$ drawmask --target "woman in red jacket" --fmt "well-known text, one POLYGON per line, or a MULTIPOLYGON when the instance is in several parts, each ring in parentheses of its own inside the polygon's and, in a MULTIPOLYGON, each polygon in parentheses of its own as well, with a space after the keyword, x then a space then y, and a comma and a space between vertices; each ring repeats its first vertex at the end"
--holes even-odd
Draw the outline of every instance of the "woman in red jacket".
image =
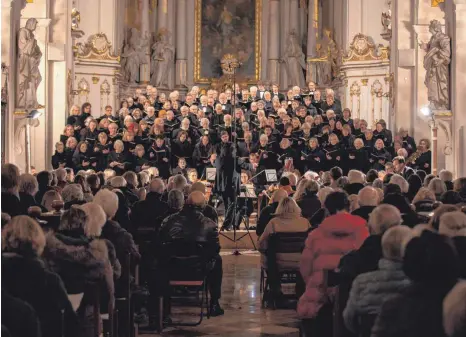
MULTIPOLYGON (((333 294, 334 289, 330 288, 327 289, 324 283, 324 270, 333 270, 337 268, 341 257, 351 251, 358 249, 369 234, 365 220, 357 216, 354 216, 349 213, 349 202, 347 196, 344 192, 333 192, 327 198, 325 202, 325 207, 331 215, 323 221, 321 225, 310 233, 306 241, 304 250, 301 258, 300 271, 306 286, 306 290, 299 300, 297 310, 300 317, 304 319, 311 319, 316 318, 320 310, 325 306, 325 310, 329 310, 328 300, 333 294)), ((330 328, 331 326, 331 316, 330 318, 330 328)))

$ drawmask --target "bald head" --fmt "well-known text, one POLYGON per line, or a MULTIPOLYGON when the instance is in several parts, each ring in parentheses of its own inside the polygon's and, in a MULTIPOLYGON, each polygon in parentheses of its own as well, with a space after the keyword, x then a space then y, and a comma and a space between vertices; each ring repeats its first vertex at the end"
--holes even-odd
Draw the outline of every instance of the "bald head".
POLYGON ((203 193, 198 191, 193 191, 188 197, 187 204, 203 208, 205 205, 205 198, 203 193))
POLYGON ((190 190, 191 194, 193 192, 200 192, 205 195, 206 191, 206 189, 205 185, 201 182, 196 182, 191 185, 190 190))
POLYGON ((149 191, 161 194, 163 193, 165 187, 164 183, 161 178, 156 178, 151 181, 149 187, 149 191))
POLYGON ((365 187, 359 191, 358 196, 358 202, 360 206, 377 206, 379 198, 377 190, 375 188, 368 186, 365 187))
POLYGON ((279 189, 275 191, 272 197, 272 201, 275 202, 279 202, 285 198, 289 196, 288 195, 286 191, 282 189, 279 189))

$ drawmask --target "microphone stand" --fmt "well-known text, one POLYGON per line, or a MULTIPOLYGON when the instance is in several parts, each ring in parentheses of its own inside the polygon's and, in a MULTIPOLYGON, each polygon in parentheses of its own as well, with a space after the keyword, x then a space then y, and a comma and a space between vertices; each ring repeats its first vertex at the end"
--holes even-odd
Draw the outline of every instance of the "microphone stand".
MULTIPOLYGON (((235 243, 235 249, 232 254, 236 256, 242 255, 238 249, 237 243, 243 238, 249 235, 251 241, 255 250, 257 249, 255 245, 254 241, 249 230, 249 221, 247 220, 245 224, 247 233, 237 238, 236 219, 238 212, 238 183, 234 182, 233 190, 234 200, 233 204, 228 207, 233 207, 232 214, 233 235, 233 239, 229 237, 220 231, 219 234, 225 238, 235 243)), ((237 124, 235 111, 236 107, 236 69, 242 65, 236 60, 232 60, 232 61, 224 65, 225 69, 232 71, 233 86, 233 90, 232 103, 233 109, 232 118, 234 118, 234 122, 232 128, 233 132, 232 139, 232 146, 236 147, 237 129, 237 124)), ((237 174, 237 158, 234 158, 233 175, 237 174)), ((225 218, 228 213, 228 209, 225 209, 225 218)))

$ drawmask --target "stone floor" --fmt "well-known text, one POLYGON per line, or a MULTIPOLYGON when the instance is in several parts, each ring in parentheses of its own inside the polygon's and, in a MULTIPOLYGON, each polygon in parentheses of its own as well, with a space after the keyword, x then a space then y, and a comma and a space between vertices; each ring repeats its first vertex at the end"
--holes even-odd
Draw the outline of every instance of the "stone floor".
MULTIPOLYGON (((279 310, 261 309, 261 295, 259 290, 260 272, 260 255, 256 252, 247 252, 240 256, 233 256, 228 252, 222 252, 223 264, 223 280, 221 304, 225 311, 225 316, 206 319, 198 327, 166 328, 161 336, 199 336, 246 337, 266 337, 271 336, 298 337, 298 321, 295 310, 279 310)), ((144 337, 159 336, 154 334, 139 334, 144 337)))

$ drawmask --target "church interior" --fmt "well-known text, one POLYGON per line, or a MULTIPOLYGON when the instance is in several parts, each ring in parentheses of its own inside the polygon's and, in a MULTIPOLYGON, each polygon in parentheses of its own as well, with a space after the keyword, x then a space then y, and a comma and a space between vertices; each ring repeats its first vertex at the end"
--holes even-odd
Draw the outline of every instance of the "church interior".
MULTIPOLYGON (((466 97, 460 88, 466 85, 466 0, 2 0, 1 21, 2 294, 7 293, 30 303, 43 327, 42 336, 161 336, 286 337, 407 336, 457 337, 466 335, 466 280, 459 281, 455 287, 420 270, 431 262, 445 276, 451 268, 426 257, 414 276, 406 271, 416 258, 406 236, 420 247, 426 242, 446 260, 450 254, 439 237, 427 237, 435 221, 442 223, 442 212, 466 213, 466 97), (44 227, 42 256, 63 280, 70 303, 79 319, 85 300, 94 311, 91 330, 72 328, 63 306, 61 319, 51 322, 47 307, 27 298, 7 273, 20 279, 34 268, 19 274, 10 254, 17 254, 21 245, 12 243, 25 224, 29 220, 44 227), (59 255, 59 232, 78 217, 78 210, 88 217, 81 234, 89 247, 105 235, 113 250, 105 248, 114 276, 108 311, 101 292, 94 293, 95 301, 85 290, 71 293, 69 273, 59 255), (199 220, 204 234, 213 218, 216 240, 215 262, 189 305, 177 303, 199 282, 155 277, 164 266, 162 255, 154 257, 155 246, 166 253, 158 239, 179 234, 181 228, 199 220), (430 279, 427 287, 446 290, 436 300, 420 302, 425 307, 445 306, 424 319, 433 323, 403 329, 403 319, 393 322, 396 310, 387 306, 371 307, 370 315, 354 314, 378 280, 364 275, 397 265, 404 278, 392 282, 402 289, 408 279, 430 279), (378 257, 373 268, 352 274, 348 289, 339 268, 373 253, 378 257), (105 224, 99 235, 87 235, 99 201, 105 224), (198 205, 199 181, 204 198, 202 220, 190 216, 188 205, 198 205), (379 229, 393 215, 411 231, 379 229), (437 180, 459 196, 456 204, 434 188, 437 180), (273 243, 285 252, 269 255, 273 235, 280 231, 289 233, 273 243), (338 254, 319 261, 318 254, 336 242, 338 254), (67 195, 73 186, 81 184, 80 202, 67 195), (43 181, 44 175, 56 178, 64 173, 63 186, 43 181), (417 192, 435 191, 427 209, 418 201, 428 199, 417 192), (126 241, 138 247, 136 252, 120 250, 126 241), (290 236, 300 227, 302 219, 306 236, 290 236), (448 306, 442 300, 449 297, 465 300, 448 306), (302 202, 310 193, 319 206, 302 202), (126 234, 110 233, 111 222, 126 234), (278 260, 294 266, 279 271, 278 260), (117 211, 108 211, 115 195, 117 211), (396 263, 384 254, 400 254, 396 263), (386 253, 384 244, 390 245, 398 247, 386 253), (170 296, 158 292, 171 286, 170 296), (23 193, 32 201, 23 206, 23 193), (105 182, 114 193, 106 196, 105 182), (157 222, 156 231, 144 225, 157 222), (178 190, 179 175, 186 177, 178 190), (177 314, 188 323, 178 323, 177 314), (382 207, 391 203, 397 210, 382 207)), ((465 279, 466 220, 457 214, 459 236, 445 235, 457 247, 452 256, 460 256, 457 279, 465 279)), ((24 337, 15 319, 2 312, 2 335, 24 337)), ((399 313, 409 316, 408 305, 399 313)))

